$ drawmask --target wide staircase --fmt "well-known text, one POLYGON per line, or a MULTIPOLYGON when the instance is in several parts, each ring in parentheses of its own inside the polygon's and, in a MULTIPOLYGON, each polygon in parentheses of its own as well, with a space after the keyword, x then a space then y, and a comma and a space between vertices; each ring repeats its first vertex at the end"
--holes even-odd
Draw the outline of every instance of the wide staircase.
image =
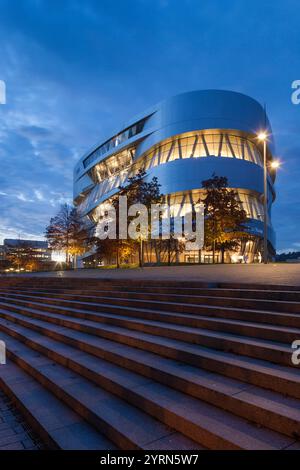
POLYGON ((0 338, 6 342, 8 364, 0 366, 0 387, 13 401, 48 448, 75 449, 181 449, 300 449, 300 366, 293 365, 291 343, 300 338, 300 288, 292 287, 192 283, 169 281, 109 281, 89 279, 26 278, 18 277, 0 279, 0 338))

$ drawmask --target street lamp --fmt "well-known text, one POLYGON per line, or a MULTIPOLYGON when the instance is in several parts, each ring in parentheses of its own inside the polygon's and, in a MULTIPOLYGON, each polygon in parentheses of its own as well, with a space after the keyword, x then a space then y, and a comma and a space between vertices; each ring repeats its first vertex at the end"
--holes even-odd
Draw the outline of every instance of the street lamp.
POLYGON ((267 233, 267 162, 266 147, 268 135, 266 132, 260 132, 257 136, 258 140, 259 140, 264 143, 263 144, 263 158, 264 180, 264 198, 263 203, 264 223, 264 227, 263 248, 263 260, 264 264, 268 264, 268 256, 267 233))
POLYGON ((276 160, 272 161, 270 164, 270 168, 273 169, 278 169, 280 167, 281 163, 280 161, 276 160))
MULTIPOLYGON (((263 142, 263 157, 264 179, 264 198, 263 202, 264 228, 264 232, 263 255, 263 260, 264 264, 268 264, 268 254, 267 221, 268 216, 267 201, 267 156, 266 147, 268 138, 268 134, 264 131, 258 133, 257 137, 259 141, 263 142)), ((275 170, 280 166, 280 162, 277 160, 273 160, 269 165, 270 168, 275 170)))
POLYGON ((257 138, 261 141, 265 141, 267 140, 268 134, 265 132, 260 132, 257 136, 257 138))

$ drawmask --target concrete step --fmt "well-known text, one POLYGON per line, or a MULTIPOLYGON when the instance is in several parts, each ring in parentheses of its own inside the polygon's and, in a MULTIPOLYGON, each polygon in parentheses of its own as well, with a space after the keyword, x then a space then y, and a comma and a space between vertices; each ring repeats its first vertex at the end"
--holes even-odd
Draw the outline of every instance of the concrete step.
MULTIPOLYGON (((193 288, 205 288, 209 289, 213 288, 226 289, 264 291, 277 291, 300 292, 300 286, 284 284, 268 284, 267 279, 265 284, 250 283, 224 282, 206 281, 208 282, 181 279, 177 280, 164 279, 156 280, 146 279, 142 280, 138 276, 134 279, 129 279, 121 278, 117 279, 107 278, 84 277, 84 281, 81 277, 68 277, 67 275, 63 277, 31 276, 33 277, 15 276, 9 276, 1 278, 1 285, 8 287, 38 287, 67 288, 69 289, 82 288, 83 281, 87 289, 96 289, 102 286, 117 286, 121 284, 130 290, 132 287, 139 288, 160 286, 161 287, 180 288, 184 287, 193 288)), ((157 270, 159 274, 160 269, 157 270)))
MULTIPOLYGON (((296 314, 279 313, 255 310, 248 310, 232 308, 224 308, 208 306, 196 306, 200 313, 188 312, 194 320, 198 317, 227 319, 232 320, 245 321, 253 323, 265 323, 277 326, 287 326, 293 328, 300 328, 300 316, 296 314)), ((169 318, 174 317, 174 323, 177 323, 177 319, 182 315, 187 315, 184 308, 177 312, 172 311, 173 306, 169 304, 169 310, 135 308, 118 305, 97 303, 95 308, 94 303, 85 303, 87 309, 98 311, 100 307, 108 313, 121 313, 130 314, 131 311, 133 315, 139 317, 141 311, 145 318, 153 318, 153 315, 164 314, 169 315, 169 318)), ((29 292, 22 294, 14 292, 10 292, 5 295, 4 299, 19 299, 30 300, 32 302, 41 301, 41 299, 31 296, 29 292)), ((53 294, 50 290, 48 294, 48 298, 53 299, 53 294)), ((113 297, 110 302, 113 302, 113 297)), ((64 300, 61 304, 64 305, 64 300)), ((43 302, 46 300, 43 298, 43 302)))
MULTIPOLYGON (((63 365, 67 365, 77 372, 79 365, 73 360, 78 358, 78 352, 74 352, 74 346, 78 350, 86 352, 111 363, 117 365, 118 376, 121 372, 120 367, 124 368, 168 386, 221 408, 265 427, 295 438, 300 436, 300 401, 288 398, 274 392, 264 391, 257 387, 251 386, 237 380, 228 379, 217 374, 209 373, 197 368, 189 366, 142 351, 105 340, 96 340, 88 335, 76 331, 71 333, 67 328, 47 326, 47 337, 44 330, 43 335, 30 329, 30 322, 26 328, 6 320, 0 319, 0 330, 16 338, 31 347, 63 365)), ((86 378, 90 378, 90 365, 86 368, 87 374, 86 378)), ((113 366, 108 365, 110 373, 113 366)), ((88 362, 92 360, 89 355, 88 362)), ((81 374, 85 374, 84 370, 81 374)))
MULTIPOLYGON (((51 363, 35 370, 35 353, 26 346, 8 335, 4 334, 10 353, 16 362, 30 368, 31 373, 50 381, 49 388, 54 389, 59 386, 60 393, 67 394, 77 409, 79 400, 81 406, 87 407, 87 403, 83 404, 85 395, 94 396, 91 394, 93 386, 91 381, 99 386, 96 393, 110 392, 141 408, 154 417, 159 419, 168 426, 172 426, 179 432, 209 448, 220 449, 282 449, 292 446, 296 441, 273 431, 258 427, 240 418, 153 381, 147 381, 141 376, 108 363, 99 359, 96 363, 92 356, 82 352, 78 354, 74 348, 64 345, 63 350, 58 354, 55 341, 47 339, 41 347, 57 362, 54 373, 51 363), (60 366, 59 362, 66 363, 72 371, 72 377, 68 378, 67 368, 60 366)), ((99 395, 95 401, 90 400, 88 406, 91 413, 99 409, 99 395)), ((103 415, 102 407, 107 406, 107 398, 101 397, 101 414, 103 415)), ((119 428, 124 430, 124 426, 119 423, 119 428)), ((35 346, 39 342, 35 339, 35 346)), ((127 425, 131 428, 131 423, 127 425)))
MULTIPOLYGON (((171 287, 156 285, 158 286, 130 287, 130 292, 141 292, 159 294, 169 294, 195 296, 203 296, 224 297, 235 298, 254 299, 288 301, 300 302, 300 291, 276 290, 264 290, 242 289, 216 288, 212 287, 208 288, 198 287, 179 286, 175 288, 171 287)), ((99 291, 99 289, 110 291, 116 290, 125 291, 129 291, 129 287, 125 287, 121 285, 115 286, 101 286, 98 290, 89 288, 88 293, 95 293, 99 291)), ((71 291, 78 294, 87 293, 87 290, 75 289, 71 291)), ((60 291, 64 289, 56 289, 60 291)), ((64 292, 68 292, 67 288, 64 292)))
POLYGON ((52 314, 47 314, 41 311, 24 308, 20 309, 8 304, 8 308, 0 310, 0 317, 32 329, 41 333, 62 341, 69 341, 69 337, 60 333, 62 326, 70 332, 74 330, 83 334, 88 334, 97 341, 104 339, 157 354, 166 358, 172 359, 248 383, 293 397, 300 398, 300 379, 299 372, 295 368, 276 365, 266 361, 237 356, 231 353, 227 353, 172 339, 160 337, 109 325, 102 325, 86 320, 66 318, 62 315, 52 314))
MULTIPOLYGON (((81 312, 76 315, 80 318, 87 318, 97 320, 100 314, 123 316, 166 322, 174 324, 225 332, 257 338, 264 339, 286 343, 290 345, 296 337, 300 337, 300 315, 294 315, 254 311, 247 315, 242 311, 234 309, 229 311, 228 315, 223 315, 215 309, 210 309, 211 316, 205 315, 178 313, 157 310, 143 309, 98 304, 96 309, 92 303, 92 310, 76 309, 81 312), (248 316, 251 321, 247 321, 248 316), (93 311, 97 312, 95 315, 93 311)), ((39 298, 33 297, 33 302, 29 296, 24 301, 18 296, 12 295, 4 297, 5 302, 9 302, 33 308, 37 308, 48 311, 59 312, 61 307, 57 309, 50 304, 44 304, 51 298, 39 298)))
MULTIPOLYGON (((190 295, 153 293, 122 291, 118 290, 110 291, 100 289, 96 292, 91 293, 77 294, 73 292, 55 292, 55 298, 73 301, 83 301, 93 303, 99 303, 99 298, 102 303, 110 303, 113 297, 114 305, 125 305, 134 307, 151 308, 159 308, 160 305, 164 305, 168 308, 175 311, 179 308, 192 308, 195 313, 197 306, 214 306, 236 308, 248 310, 256 310, 273 312, 300 313, 300 302, 291 301, 265 300, 254 298, 233 298, 216 296, 190 295)), ((31 290, 29 295, 42 297, 44 296, 49 297, 49 293, 40 291, 31 290)), ((6 292, 0 290, 0 296, 5 296, 6 292)))
MULTIPOLYGON (((90 328, 99 329, 99 324, 112 325, 131 330, 174 339, 207 347, 265 360, 279 364, 292 366, 291 359, 292 350, 290 346, 273 341, 257 339, 225 333, 212 331, 203 329, 172 325, 168 323, 144 320, 135 320, 130 317, 121 317, 102 314, 98 314, 96 320, 85 320, 84 325, 89 325, 90 328)), ((0 307, 16 309, 22 313, 33 317, 43 319, 48 313, 38 313, 32 309, 23 307, 21 309, 13 304, 8 304, 4 302, 0 302, 0 307)), ((77 317, 76 312, 71 312, 67 309, 65 309, 55 316, 63 320, 67 316, 77 317)))
MULTIPOLYGON (((9 359, 5 366, 1 366, 0 371, 0 387, 11 399, 16 406, 21 412, 26 420, 40 437, 49 449, 82 450, 113 450, 117 448, 110 441, 97 431, 66 405, 53 395, 19 366, 9 359)), ((39 357, 39 365, 41 366, 43 362, 43 358, 39 357)), ((39 356, 36 353, 36 361, 39 356)))
POLYGON ((183 304, 179 304, 167 302, 130 301, 113 297, 103 297, 94 302, 79 300, 56 299, 53 295, 49 297, 49 294, 43 296, 26 294, 0 294, 0 299, 14 298, 17 303, 17 299, 24 300, 31 300, 39 302, 45 302, 49 305, 54 305, 78 308, 87 310, 117 313, 116 310, 126 312, 126 309, 137 311, 141 309, 148 310, 173 313, 210 316, 220 318, 227 318, 236 319, 241 321, 245 320, 259 322, 266 322, 272 324, 274 320, 276 325, 284 325, 297 328, 300 328, 300 314, 290 314, 282 312, 282 315, 272 312, 231 308, 205 305, 183 304), (284 318, 285 314, 289 317, 284 318))
POLYGON ((108 283, 102 283, 97 289, 93 286, 85 285, 84 289, 80 288, 52 287, 48 285, 47 287, 36 286, 10 287, 0 287, 0 290, 4 292, 25 292, 33 291, 57 293, 66 293, 99 295, 97 293, 120 291, 134 293, 146 293, 171 295, 196 296, 221 297, 235 298, 254 299, 300 302, 300 291, 274 290, 235 289, 210 287, 211 288, 180 286, 174 287, 157 285, 153 286, 147 286, 141 287, 133 285, 132 286, 116 285, 108 283))
MULTIPOLYGON (((209 295, 186 295, 170 293, 165 294, 157 292, 153 293, 137 292, 133 292, 114 290, 112 292, 114 299, 124 299, 144 301, 159 302, 182 304, 205 305, 227 307, 231 307, 243 309, 252 309, 272 311, 276 312, 299 313, 300 311, 300 302, 291 301, 271 300, 252 298, 242 298, 234 297, 234 298, 209 295)), ((57 293, 55 298, 61 298, 75 300, 85 300, 91 302, 97 302, 99 297, 104 298, 110 297, 107 295, 107 291, 102 291, 98 290, 97 294, 85 293, 86 294, 64 293, 57 293)))
MULTIPOLYGON (((119 448, 130 450, 148 448, 153 442, 169 438, 177 450, 182 445, 186 448, 195 449, 202 448, 197 443, 186 438, 169 427, 129 404, 78 374, 40 354, 8 335, 1 333, 7 347, 8 357, 36 380, 61 401, 71 407, 71 409, 104 435, 119 448)), ((141 377, 138 385, 148 382, 145 378, 141 377)))
POLYGON ((277 291, 300 292, 300 282, 298 285, 278 284, 270 284, 267 279, 266 282, 258 284, 256 283, 249 283, 227 282, 220 282, 216 284, 218 285, 213 286, 211 285, 207 287, 215 287, 229 289, 244 289, 258 291, 262 290, 267 291, 277 291))

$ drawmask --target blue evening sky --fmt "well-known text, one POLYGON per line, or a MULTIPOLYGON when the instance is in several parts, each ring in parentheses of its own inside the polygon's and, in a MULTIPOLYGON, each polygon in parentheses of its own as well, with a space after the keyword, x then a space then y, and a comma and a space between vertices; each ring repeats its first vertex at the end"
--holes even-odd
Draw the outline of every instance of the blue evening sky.
POLYGON ((195 89, 218 88, 240 91, 266 103, 275 136, 278 156, 284 161, 276 183, 278 197, 273 209, 273 221, 277 234, 277 249, 282 250, 300 250, 300 107, 291 103, 291 82, 300 78, 300 2, 296 0, 113 0, 0 0, 0 79, 5 80, 7 88, 7 105, 0 105, 0 241, 6 237, 41 238, 50 217, 56 213, 61 203, 72 199, 72 173, 74 164, 81 154, 95 142, 107 136, 128 118, 170 95, 195 89))

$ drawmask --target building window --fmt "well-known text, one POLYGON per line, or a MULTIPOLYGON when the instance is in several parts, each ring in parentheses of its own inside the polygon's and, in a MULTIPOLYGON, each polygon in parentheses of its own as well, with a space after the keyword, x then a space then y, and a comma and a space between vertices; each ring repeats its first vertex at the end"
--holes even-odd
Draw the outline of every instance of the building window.
POLYGON ((138 122, 129 128, 125 130, 119 134, 115 136, 103 144, 99 147, 86 158, 83 162, 84 168, 88 167, 93 162, 99 158, 102 155, 118 146, 122 143, 134 136, 142 132, 146 119, 142 119, 142 120, 138 122))
POLYGON ((200 158, 210 156, 234 158, 250 161, 259 165, 263 165, 260 153, 256 145, 251 141, 241 136, 219 131, 208 133, 198 133, 191 136, 181 136, 166 142, 163 142, 156 146, 147 153, 144 156, 135 166, 141 166, 146 170, 159 165, 179 159, 192 158, 200 158))

